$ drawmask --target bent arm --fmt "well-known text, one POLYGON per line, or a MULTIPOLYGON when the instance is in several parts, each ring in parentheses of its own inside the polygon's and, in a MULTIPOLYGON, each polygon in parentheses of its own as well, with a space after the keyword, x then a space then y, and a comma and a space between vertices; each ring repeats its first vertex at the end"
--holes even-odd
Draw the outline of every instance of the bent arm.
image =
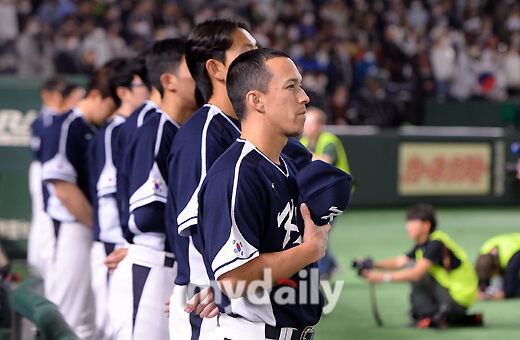
POLYGON ((73 183, 61 180, 52 180, 56 195, 68 211, 80 222, 91 228, 93 224, 93 211, 89 202, 79 187, 73 183))
POLYGON ((372 270, 364 270, 362 274, 368 282, 375 283, 386 281, 394 281, 403 282, 418 281, 425 275, 432 264, 430 260, 423 258, 417 262, 413 267, 399 270, 391 272, 384 272, 372 270))
POLYGON ((432 262, 425 258, 423 258, 416 262, 416 263, 413 267, 407 268, 392 272, 390 275, 391 281, 417 281, 421 279, 427 272, 431 266, 432 262))
POLYGON ((378 261, 374 263, 374 267, 378 269, 383 269, 390 270, 399 269, 405 267, 410 261, 409 257, 403 254, 396 257, 378 261))
POLYGON ((319 260, 319 251, 310 243, 304 243, 295 247, 278 252, 260 254, 259 256, 243 265, 223 274, 217 280, 220 288, 229 298, 237 298, 245 295, 247 290, 245 289, 240 292, 236 292, 236 287, 240 281, 245 282, 245 287, 247 288, 251 282, 258 280, 264 280, 264 270, 271 270, 271 280, 270 284, 274 285, 278 279, 287 278, 291 277, 304 267, 319 260))

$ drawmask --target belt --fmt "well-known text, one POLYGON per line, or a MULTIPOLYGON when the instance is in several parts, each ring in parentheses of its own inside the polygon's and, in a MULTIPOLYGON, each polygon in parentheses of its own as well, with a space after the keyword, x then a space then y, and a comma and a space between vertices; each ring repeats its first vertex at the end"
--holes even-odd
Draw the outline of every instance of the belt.
POLYGON ((175 258, 173 254, 168 252, 163 251, 159 251, 154 249, 143 246, 133 244, 128 247, 128 256, 134 259, 138 259, 158 266, 162 266, 172 268, 175 262, 175 258))
POLYGON ((266 324, 265 327, 265 339, 276 340, 282 339, 293 340, 313 340, 314 336, 314 328, 309 326, 302 330, 286 327, 288 328, 273 327, 266 324))

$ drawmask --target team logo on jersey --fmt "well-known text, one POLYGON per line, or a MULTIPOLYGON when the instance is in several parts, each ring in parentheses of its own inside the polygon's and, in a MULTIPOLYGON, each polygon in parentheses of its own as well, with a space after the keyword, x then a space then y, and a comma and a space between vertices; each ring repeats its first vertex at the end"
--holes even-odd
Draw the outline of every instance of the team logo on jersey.
POLYGON ((329 208, 330 214, 320 217, 322 218, 320 219, 327 220, 329 223, 332 222, 334 218, 342 214, 343 212, 344 211, 340 210, 335 206, 332 206, 329 208))
MULTIPOLYGON (((293 221, 295 214, 296 216, 293 200, 288 202, 282 212, 277 215, 278 228, 283 226, 286 232, 283 243, 283 248, 285 248, 289 241, 291 237, 291 232, 300 232, 297 226, 293 221)), ((302 237, 300 236, 292 243, 297 244, 302 244, 302 237)))
POLYGON ((154 188, 155 190, 159 190, 160 188, 160 184, 156 182, 154 184, 154 188))
POLYGON ((243 246, 242 247, 242 242, 234 240, 233 241, 235 255, 236 254, 244 255, 243 246))

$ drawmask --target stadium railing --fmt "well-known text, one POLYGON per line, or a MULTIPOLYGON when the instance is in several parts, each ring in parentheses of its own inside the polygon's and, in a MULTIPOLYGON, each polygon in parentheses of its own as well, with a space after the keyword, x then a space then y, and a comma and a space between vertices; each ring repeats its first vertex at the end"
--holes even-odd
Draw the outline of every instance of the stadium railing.
POLYGON ((35 339, 42 340, 79 340, 79 338, 65 321, 57 306, 51 302, 35 292, 36 287, 42 284, 42 280, 31 277, 22 282, 11 294, 10 299, 10 305, 14 315, 12 316, 13 328, 13 339, 17 340, 21 339, 22 329, 22 318, 26 318, 32 322, 37 327, 37 333, 35 339))

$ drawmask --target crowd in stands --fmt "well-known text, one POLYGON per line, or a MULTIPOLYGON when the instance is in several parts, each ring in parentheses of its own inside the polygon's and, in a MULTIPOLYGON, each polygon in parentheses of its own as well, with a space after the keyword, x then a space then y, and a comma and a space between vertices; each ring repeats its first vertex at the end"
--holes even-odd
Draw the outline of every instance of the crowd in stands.
POLYGON ((465 100, 476 97, 502 101, 520 94, 520 2, 513 0, 210 0, 119 0, 0 0, 0 72, 24 75, 64 73, 90 73, 113 57, 138 55, 154 40, 188 34, 193 25, 208 18, 240 16, 249 22, 252 33, 261 45, 284 50, 297 61, 304 74, 304 84, 313 104, 325 110, 331 124, 369 124, 383 126, 396 126, 405 122, 420 124, 426 98, 465 100))

